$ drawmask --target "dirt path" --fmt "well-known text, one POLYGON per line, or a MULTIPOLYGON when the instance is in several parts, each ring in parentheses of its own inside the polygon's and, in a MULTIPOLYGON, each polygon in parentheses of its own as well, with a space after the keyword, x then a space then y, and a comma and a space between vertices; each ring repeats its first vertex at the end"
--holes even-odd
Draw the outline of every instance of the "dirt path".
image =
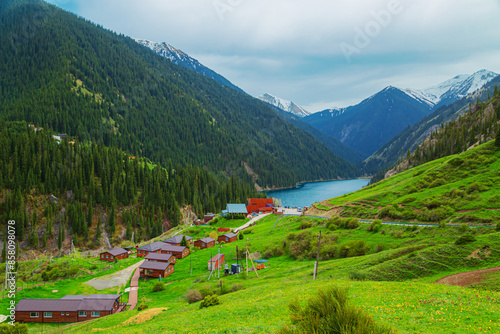
POLYGON ((139 267, 144 261, 144 260, 115 273, 98 278, 92 279, 85 283, 91 286, 98 290, 101 290, 114 287, 125 285, 135 269, 139 267))
POLYGON ((448 285, 467 286, 472 284, 482 282, 482 277, 484 273, 500 271, 500 267, 490 268, 481 270, 466 272, 447 276, 440 279, 434 283, 448 285))
POLYGON ((238 233, 237 232, 245 229, 257 221, 271 214, 269 213, 265 214, 262 214, 257 216, 253 218, 249 221, 243 225, 239 227, 234 229, 234 233, 238 233))
POLYGON ((138 269, 137 268, 131 280, 130 286, 129 297, 129 301, 128 305, 130 305, 129 311, 134 310, 137 304, 138 296, 138 282, 140 275, 140 270, 138 269))

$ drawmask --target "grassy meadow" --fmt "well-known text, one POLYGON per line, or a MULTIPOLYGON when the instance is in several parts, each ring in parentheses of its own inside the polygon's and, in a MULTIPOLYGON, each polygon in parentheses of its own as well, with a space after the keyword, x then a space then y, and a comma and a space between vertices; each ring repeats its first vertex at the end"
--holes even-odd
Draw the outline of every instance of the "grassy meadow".
POLYGON ((492 141, 478 147, 457 155, 450 156, 429 162, 406 171, 355 192, 324 201, 315 205, 316 209, 326 212, 330 211, 332 216, 340 207, 342 216, 349 217, 392 219, 398 221, 432 222, 436 223, 442 221, 458 224, 462 223, 491 225, 499 222, 500 204, 500 153, 492 141))
MULTIPOLYGON (((500 296, 497 285, 487 280, 480 286, 468 288, 434 284, 436 280, 450 274, 500 265, 500 234, 491 228, 429 227, 383 225, 377 232, 368 231, 369 223, 353 229, 336 228, 323 219, 270 215, 257 222, 255 226, 245 231, 244 240, 203 250, 194 249, 191 255, 177 262, 174 273, 163 280, 165 291, 153 292, 153 286, 157 279, 139 280, 139 304, 147 304, 147 309, 125 312, 86 323, 49 327, 52 333, 80 333, 92 331, 108 333, 135 333, 140 332, 163 333, 272 333, 285 324, 290 324, 288 305, 292 302, 304 303, 320 289, 333 285, 348 288, 351 302, 364 310, 378 322, 390 326, 398 333, 494 333, 500 331, 498 317, 500 296), (258 271, 259 278, 252 272, 235 275, 208 278, 207 260, 219 251, 225 254, 227 264, 236 263, 236 245, 240 250, 248 246, 250 253, 259 252, 269 260, 266 268, 258 271), (221 305, 200 309, 200 302, 188 303, 184 297, 189 290, 220 294, 221 305), (312 280, 315 257, 316 237, 322 230, 321 257, 329 259, 320 261, 317 281, 312 280), (472 235, 476 240, 457 246, 454 242, 463 234, 472 235), (347 247, 360 247, 362 254, 345 251, 347 247)), ((62 290, 65 285, 78 287, 82 282, 61 282, 53 286, 36 288, 36 295, 45 296, 54 288, 62 290)), ((187 230, 200 229, 200 235, 208 232, 206 225, 187 230)), ((40 325, 29 325, 33 332, 40 332, 40 325)))

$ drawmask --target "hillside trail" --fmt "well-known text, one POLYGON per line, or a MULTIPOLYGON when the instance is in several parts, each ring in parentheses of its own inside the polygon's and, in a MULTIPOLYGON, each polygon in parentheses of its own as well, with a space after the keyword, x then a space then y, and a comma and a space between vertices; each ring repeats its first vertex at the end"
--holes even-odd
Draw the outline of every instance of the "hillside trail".
POLYGON ((453 285, 460 286, 464 287, 473 284, 481 282, 483 278, 483 274, 491 272, 495 272, 500 271, 500 266, 491 268, 473 271, 460 273, 447 276, 440 279, 435 282, 436 284, 453 285))

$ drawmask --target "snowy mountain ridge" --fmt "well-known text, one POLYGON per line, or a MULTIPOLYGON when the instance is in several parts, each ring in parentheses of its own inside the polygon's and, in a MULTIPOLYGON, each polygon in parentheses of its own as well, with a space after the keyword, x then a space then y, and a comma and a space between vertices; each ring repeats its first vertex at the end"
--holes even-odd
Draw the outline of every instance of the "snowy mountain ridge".
POLYGON ((225 86, 227 86, 237 90, 243 92, 240 88, 233 84, 226 78, 200 63, 199 61, 191 57, 184 52, 164 42, 163 43, 159 43, 143 39, 139 39, 135 38, 134 40, 138 43, 152 50, 164 58, 169 59, 172 63, 197 72, 216 81, 225 86))
POLYGON ((458 75, 453 78, 434 86, 423 89, 402 89, 405 93, 414 98, 429 105, 432 108, 453 102, 473 93, 498 76, 497 73, 483 69, 471 75, 466 74, 458 75))
POLYGON ((286 100, 272 95, 267 93, 265 93, 257 98, 263 101, 287 112, 291 113, 299 117, 305 117, 311 114, 311 113, 307 111, 303 108, 291 101, 286 100))

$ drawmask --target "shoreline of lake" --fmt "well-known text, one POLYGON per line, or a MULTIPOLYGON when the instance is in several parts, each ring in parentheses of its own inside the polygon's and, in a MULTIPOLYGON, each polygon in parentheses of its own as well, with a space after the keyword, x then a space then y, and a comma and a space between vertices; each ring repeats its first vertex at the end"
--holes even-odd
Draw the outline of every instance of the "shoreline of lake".
POLYGON ((267 196, 280 199, 283 206, 298 207, 310 207, 312 204, 359 190, 368 185, 370 180, 367 178, 355 178, 357 179, 337 180, 325 181, 307 182, 299 183, 296 187, 269 191, 267 191, 267 196))

